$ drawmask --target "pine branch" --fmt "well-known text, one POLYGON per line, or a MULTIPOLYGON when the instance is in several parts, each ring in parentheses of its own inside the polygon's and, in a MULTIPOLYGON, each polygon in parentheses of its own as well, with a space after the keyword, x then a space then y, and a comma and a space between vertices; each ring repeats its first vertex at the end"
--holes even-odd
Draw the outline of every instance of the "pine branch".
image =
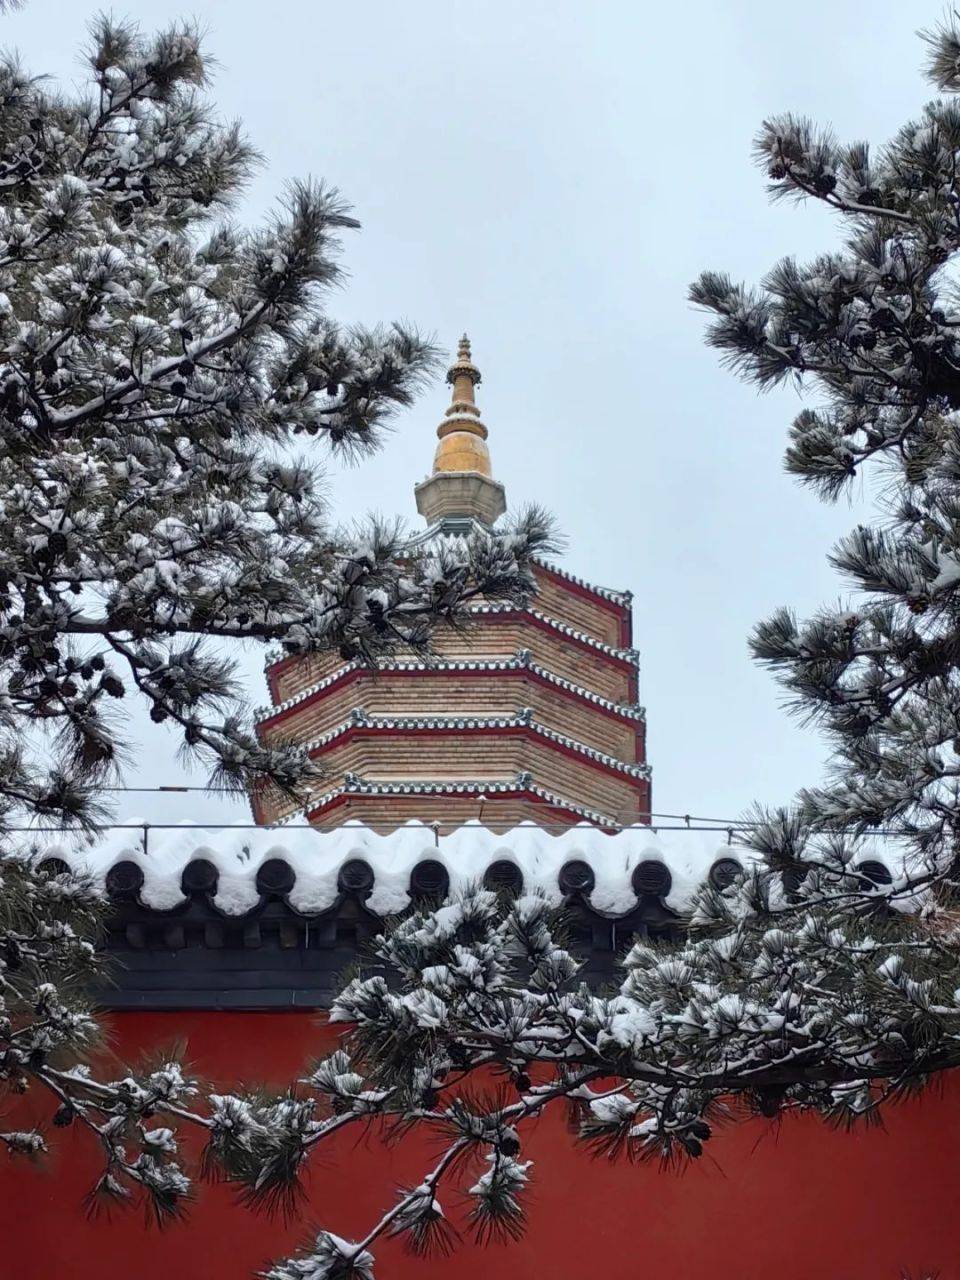
POLYGON ((0 830, 38 816, 89 829, 104 819, 95 788, 125 768, 126 694, 146 702, 152 719, 179 727, 185 755, 209 768, 212 784, 233 789, 270 788, 297 804, 316 779, 316 767, 293 745, 261 743, 253 732, 226 642, 274 643, 292 654, 335 652, 369 664, 398 651, 426 652, 435 626, 459 621, 472 597, 519 600, 534 589, 530 557, 552 544, 550 525, 540 512, 439 556, 413 555, 398 529, 363 528, 348 538, 330 525, 318 452, 366 457, 432 374, 438 353, 432 343, 407 326, 344 329, 326 313, 330 293, 342 280, 340 237, 358 225, 339 192, 314 181, 290 185, 275 215, 257 231, 210 221, 231 211, 259 159, 238 128, 222 126, 205 96, 209 62, 196 26, 180 23, 152 37, 105 17, 93 22, 87 60, 95 92, 90 101, 64 97, 8 59, 0 65, 4 112, 0 135, 0 490, 6 537, 0 536, 0 754, 11 766, 0 776, 0 830))

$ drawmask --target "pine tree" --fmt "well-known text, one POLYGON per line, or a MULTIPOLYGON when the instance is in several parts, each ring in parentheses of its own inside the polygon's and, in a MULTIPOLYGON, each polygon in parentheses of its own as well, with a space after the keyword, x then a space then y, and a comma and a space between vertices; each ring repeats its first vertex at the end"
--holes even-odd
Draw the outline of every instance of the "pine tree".
MULTIPOLYGON (((802 267, 788 259, 755 291, 710 272, 693 287, 693 300, 715 314, 709 339, 748 380, 765 387, 792 377, 822 393, 825 407, 804 410, 793 426, 786 466, 830 500, 871 463, 883 476, 882 523, 855 531, 835 552, 834 562, 857 590, 854 602, 801 624, 786 610, 756 628, 753 652, 776 670, 802 712, 826 729, 835 747, 835 771, 827 786, 802 792, 795 807, 753 815, 744 874, 724 890, 705 886, 694 903, 684 941, 665 947, 638 940, 624 959, 620 989, 603 995, 580 983, 578 961, 562 945, 563 921, 536 895, 511 900, 474 888, 434 912, 414 912, 377 940, 373 968, 359 972, 341 992, 332 1014, 347 1027, 342 1046, 287 1096, 221 1095, 199 1102, 171 1064, 159 1085, 146 1076, 117 1084, 31 1067, 106 1139, 108 1193, 150 1192, 166 1212, 186 1195, 187 1175, 175 1162, 173 1126, 198 1124, 207 1133, 207 1162, 257 1204, 281 1204, 295 1192, 301 1166, 328 1135, 377 1115, 396 1122, 399 1136, 425 1126, 442 1138, 435 1164, 356 1242, 322 1230, 313 1246, 269 1271, 270 1280, 368 1280, 378 1239, 401 1234, 415 1252, 455 1242, 447 1207, 461 1191, 471 1204, 465 1227, 481 1241, 523 1231, 525 1190, 536 1173, 522 1150, 527 1123, 552 1105, 572 1110, 584 1141, 598 1151, 670 1162, 700 1157, 718 1122, 804 1110, 845 1126, 876 1119, 892 1101, 960 1063, 960 939, 955 921, 960 744, 960 354, 954 334, 960 323, 948 267, 960 247, 960 108, 950 97, 933 103, 873 158, 864 143, 844 147, 805 121, 787 116, 764 125, 757 150, 775 196, 818 199, 838 211, 846 231, 842 250, 802 267), (164 1117, 161 1171, 144 1179, 131 1154, 116 1157, 114 1133, 134 1133, 145 1109, 164 1117), (884 877, 868 859, 869 841, 879 831, 901 852, 902 870, 884 877)), ((960 90, 960 28, 949 24, 927 35, 931 76, 945 92, 960 90)))
POLYGON ((133 27, 101 19, 92 28, 90 96, 68 101, 7 57, 0 70, 0 416, 0 828, 26 818, 87 825, 100 818, 98 790, 124 763, 121 710, 127 697, 146 699, 152 719, 178 729, 185 753, 213 765, 215 782, 243 790, 267 781, 295 794, 309 774, 302 752, 261 747, 245 723, 229 648, 245 641, 272 642, 297 655, 330 648, 367 661, 399 648, 425 649, 433 626, 478 592, 515 599, 532 588, 529 555, 547 536, 536 512, 503 537, 477 537, 428 557, 403 556, 399 529, 379 524, 352 538, 332 530, 318 482, 320 449, 360 458, 376 448, 395 409, 408 404, 434 364, 433 347, 410 329, 343 329, 322 308, 340 278, 338 238, 356 224, 337 192, 313 181, 291 185, 282 207, 263 229, 246 233, 226 219, 257 158, 238 128, 220 125, 202 94, 208 68, 195 30, 180 26, 148 40, 133 27))
MULTIPOLYGON (((831 784, 801 794, 801 815, 821 829, 882 829, 905 840, 908 851, 936 877, 952 866, 957 841, 960 764, 960 344, 960 302, 951 273, 960 250, 960 189, 954 176, 960 149, 960 102, 950 96, 931 103, 875 155, 864 142, 843 145, 808 121, 788 115, 765 122, 755 144, 774 199, 817 200, 841 215, 844 247, 803 267, 791 258, 778 263, 758 290, 745 289, 719 273, 705 273, 692 288, 692 300, 714 314, 708 340, 745 379, 762 389, 789 381, 816 388, 821 404, 802 411, 792 425, 785 467, 829 502, 846 492, 857 477, 878 477, 881 521, 857 528, 836 547, 830 559, 855 592, 849 605, 824 609, 803 624, 785 608, 757 627, 752 640, 753 654, 777 673, 798 712, 827 733, 834 751, 831 784)), ((951 24, 925 34, 931 79, 950 94, 960 90, 960 29, 951 24)))
MULTIPOLYGON (((294 183, 266 226, 246 232, 228 217, 258 158, 238 127, 220 124, 205 95, 209 68, 196 29, 182 24, 149 39, 133 26, 102 18, 91 29, 89 93, 70 99, 7 56, 0 62, 0 781, 0 1080, 15 1091, 39 1082, 61 1101, 58 1125, 78 1117, 97 1133, 107 1156, 101 1192, 121 1196, 124 1178, 148 1190, 161 1215, 188 1187, 170 1160, 174 1138, 143 1123, 162 1101, 168 1109, 191 1092, 174 1065, 114 1086, 90 1083, 77 1061, 97 1037, 83 987, 92 970, 100 907, 91 886, 40 873, 18 854, 16 829, 24 823, 93 829, 104 819, 103 786, 118 775, 128 753, 121 710, 136 698, 146 701, 152 720, 177 728, 184 754, 212 768, 212 784, 242 791, 269 784, 297 797, 316 774, 300 748, 261 746, 249 727, 231 653, 243 642, 274 643, 292 655, 332 650, 367 663, 396 650, 427 650, 436 623, 455 621, 473 596, 521 600, 534 588, 530 556, 550 545, 549 521, 533 510, 498 534, 481 534, 416 555, 396 527, 374 523, 352 535, 334 529, 320 491, 322 453, 361 459, 376 449, 398 408, 408 405, 435 364, 435 348, 408 327, 339 327, 323 306, 340 280, 339 237, 357 225, 337 192, 317 182, 294 183)), ((39 1151, 39 1134, 12 1132, 1 1136, 12 1151, 39 1151)))

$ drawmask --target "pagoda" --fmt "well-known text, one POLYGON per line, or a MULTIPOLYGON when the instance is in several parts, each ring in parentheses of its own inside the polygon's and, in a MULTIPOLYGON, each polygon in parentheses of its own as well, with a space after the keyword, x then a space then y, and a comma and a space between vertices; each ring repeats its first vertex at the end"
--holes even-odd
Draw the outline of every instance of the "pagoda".
MULTIPOLYGON (((335 653, 270 660, 265 671, 271 702, 257 717, 261 741, 303 743, 322 769, 322 780, 300 816, 277 797, 264 794, 253 801, 257 822, 272 822, 298 816, 323 829, 355 821, 384 834, 414 819, 447 831, 471 819, 500 832, 527 820, 556 831, 584 821, 612 831, 650 820, 650 771, 645 754, 645 715, 638 703, 637 653, 632 647, 631 594, 592 585, 544 561, 535 564, 537 592, 524 604, 475 603, 465 628, 440 627, 434 637, 431 656, 382 659, 374 669, 335 653)), ((487 436, 474 393, 482 378, 465 335, 447 375, 453 398, 438 429, 432 473, 414 488, 417 507, 428 527, 410 545, 429 550, 430 541, 494 527, 506 507, 504 486, 493 478, 487 436)))

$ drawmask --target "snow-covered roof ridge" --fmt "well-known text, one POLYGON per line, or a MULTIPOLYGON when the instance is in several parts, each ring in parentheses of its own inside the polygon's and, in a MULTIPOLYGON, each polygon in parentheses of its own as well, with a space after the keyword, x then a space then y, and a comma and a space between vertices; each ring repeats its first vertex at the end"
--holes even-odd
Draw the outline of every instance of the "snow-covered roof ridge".
MULTIPOLYGON (((641 704, 616 702, 554 673, 533 661, 529 650, 521 649, 515 656, 502 659, 456 659, 433 657, 426 659, 381 659, 376 666, 379 671, 482 671, 487 672, 528 670, 540 678, 624 718, 640 721, 646 718, 646 710, 641 704)), ((257 707, 254 714, 255 723, 261 723, 301 703, 334 684, 355 670, 366 670, 362 663, 350 660, 322 679, 307 686, 283 702, 257 707)))
POLYGON ((594 879, 589 902, 596 911, 625 914, 638 904, 633 875, 640 864, 659 863, 667 869, 659 896, 668 908, 681 913, 718 863, 746 862, 750 855, 729 845, 725 831, 658 831, 637 827, 611 834, 583 824, 553 835, 533 823, 524 823, 500 835, 472 821, 443 836, 423 822, 411 822, 386 836, 350 823, 329 832, 305 827, 269 828, 221 827, 209 830, 187 824, 170 829, 150 828, 146 852, 140 832, 116 829, 92 847, 52 842, 43 847, 42 857, 60 857, 73 868, 86 870, 102 885, 116 864, 132 862, 142 871, 141 903, 156 911, 172 910, 187 901, 180 880, 187 865, 200 859, 213 864, 218 874, 212 904, 227 916, 240 916, 252 910, 262 900, 256 877, 265 863, 277 859, 287 864, 295 877, 286 899, 294 910, 306 915, 330 909, 340 898, 340 873, 346 863, 362 860, 373 871, 373 888, 365 904, 374 913, 385 916, 403 910, 410 902, 411 873, 422 861, 440 862, 447 872, 452 891, 479 880, 495 862, 512 862, 522 874, 524 891, 542 891, 553 904, 563 901, 559 872, 570 862, 587 863, 594 879))
POLYGON ((633 599, 633 593, 628 590, 620 590, 601 586, 572 573, 554 563, 538 557, 534 557, 534 562, 550 572, 565 580, 583 588, 588 591, 625 607, 630 605, 633 599))
POLYGON ((606 814, 572 802, 534 782, 528 774, 523 774, 519 777, 524 780, 528 791, 553 807, 565 809, 578 815, 593 824, 596 828, 610 832, 621 830, 621 824, 615 822, 606 814))
MULTIPOLYGON (((356 660, 345 662, 325 677, 305 687, 297 693, 279 703, 262 705, 254 708, 254 723, 260 723, 295 706, 336 683, 352 671, 366 669, 362 663, 356 660)), ((386 670, 385 660, 381 660, 377 666, 386 670)))
POLYGON ((647 779, 652 772, 649 765, 626 761, 591 747, 567 735, 560 733, 537 721, 528 709, 522 709, 513 715, 483 714, 460 715, 456 714, 435 714, 427 716, 412 714, 368 714, 361 708, 356 708, 349 719, 342 722, 327 732, 306 742, 303 749, 310 751, 322 749, 347 734, 358 729, 377 731, 399 729, 422 730, 458 730, 462 731, 525 728, 546 739, 592 759, 614 770, 647 779))
POLYGON ((342 795, 407 796, 445 796, 468 795, 480 798, 493 795, 525 792, 605 830, 618 831, 622 825, 603 813, 578 804, 547 790, 534 782, 529 772, 521 771, 512 779, 403 779, 390 781, 365 778, 358 774, 347 773, 343 784, 320 797, 312 798, 305 812, 313 815, 342 795))
POLYGON ((646 717, 646 709, 638 703, 624 703, 616 702, 554 673, 531 660, 527 650, 521 650, 516 659, 517 666, 526 666, 536 675, 552 684, 571 692, 608 710, 633 720, 643 721, 646 717))
POLYGON ((630 663, 637 663, 639 659, 639 651, 635 648, 624 648, 611 645, 552 617, 531 606, 523 608, 508 601, 498 603, 481 603, 470 606, 467 613, 479 615, 526 614, 551 628, 592 648, 630 663))

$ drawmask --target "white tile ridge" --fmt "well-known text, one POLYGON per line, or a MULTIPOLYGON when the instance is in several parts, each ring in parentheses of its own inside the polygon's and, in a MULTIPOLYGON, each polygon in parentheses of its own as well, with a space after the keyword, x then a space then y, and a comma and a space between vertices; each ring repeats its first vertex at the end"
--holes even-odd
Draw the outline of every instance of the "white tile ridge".
POLYGON ((553 672, 523 656, 530 653, 530 649, 522 649, 517 655, 517 666, 527 667, 537 676, 546 681, 601 707, 622 717, 634 721, 646 721, 646 708, 637 703, 616 703, 610 698, 604 698, 603 694, 595 694, 594 689, 589 689, 553 672))
POLYGON ((646 720, 646 708, 637 703, 629 704, 616 702, 554 673, 531 660, 528 650, 521 650, 517 657, 518 665, 528 667, 533 673, 547 681, 575 694, 610 711, 632 720, 646 720))
POLYGON ((295 706, 335 683, 354 670, 365 669, 362 663, 355 660, 343 664, 327 676, 305 687, 297 693, 279 703, 260 706, 254 709, 254 723, 258 724, 295 706))
MULTIPOLYGON (((292 908, 305 914, 325 910, 337 902, 339 869, 350 859, 361 858, 373 867, 376 882, 367 906, 382 916, 398 912, 408 905, 411 870, 424 859, 439 860, 449 873, 452 891, 479 880, 493 861, 509 860, 523 872, 525 892, 542 891, 555 905, 563 901, 556 876, 567 861, 585 861, 596 877, 590 904, 599 911, 626 913, 637 905, 630 877, 638 864, 652 859, 666 864, 673 881, 664 901, 669 908, 682 912, 717 860, 732 858, 746 865, 753 855, 741 848, 728 846, 726 832, 662 831, 638 827, 612 832, 584 822, 554 834, 529 821, 498 835, 474 820, 443 836, 430 824, 413 820, 385 836, 350 822, 329 831, 297 827, 286 829, 227 827, 210 830, 188 824, 167 831, 151 830, 149 852, 145 852, 135 831, 115 830, 94 846, 78 847, 78 841, 52 841, 44 847, 42 857, 60 857, 72 867, 88 870, 101 885, 110 867, 121 861, 134 861, 145 874, 140 898, 150 909, 169 910, 184 904, 180 878, 188 862, 202 858, 214 863, 220 877, 214 904, 228 915, 242 915, 260 902, 256 881, 258 869, 271 858, 283 859, 293 868, 297 880, 289 896, 292 908)), ((539 787, 537 795, 548 803, 564 803, 539 787)), ((488 791, 503 784, 485 784, 488 791)))
POLYGON ((628 590, 622 590, 600 586, 565 569, 551 561, 535 556, 533 562, 562 578, 584 588, 593 593, 623 606, 630 606, 634 594, 628 590))
POLYGON ((636 664, 639 659, 639 651, 634 648, 623 648, 611 645, 554 618, 531 606, 525 607, 506 602, 491 604, 479 604, 470 606, 466 612, 477 615, 491 615, 515 613, 521 614, 525 613, 552 628, 591 647, 632 664, 636 664))
POLYGON ((546 789, 533 781, 529 773, 521 772, 514 779, 482 780, 447 779, 397 781, 393 782, 369 780, 351 772, 346 775, 344 784, 310 801, 303 809, 303 815, 314 812, 343 795, 471 795, 482 796, 516 792, 528 792, 554 805, 607 829, 618 831, 623 827, 607 815, 580 805, 546 789))

